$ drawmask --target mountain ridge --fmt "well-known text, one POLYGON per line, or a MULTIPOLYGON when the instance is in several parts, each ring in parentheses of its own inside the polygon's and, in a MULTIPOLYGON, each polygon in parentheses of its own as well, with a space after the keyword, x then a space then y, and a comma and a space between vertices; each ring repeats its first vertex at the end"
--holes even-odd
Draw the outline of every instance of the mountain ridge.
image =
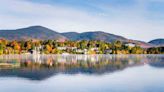
POLYGON ((37 25, 38 26, 31 26, 24 28, 17 29, 13 30, 0 30, 0 38, 4 38, 8 40, 24 40, 33 39, 46 40, 51 39, 56 40, 60 40, 60 39, 76 41, 81 40, 97 40, 109 42, 113 42, 118 40, 122 42, 127 42, 134 43, 141 46, 142 47, 146 48, 151 46, 151 43, 147 43, 142 41, 134 40, 129 39, 122 36, 117 35, 101 31, 92 31, 79 33, 77 32, 68 32, 60 33, 58 32, 45 27, 37 25))
POLYGON ((159 39, 155 39, 148 42, 148 43, 153 44, 159 46, 164 46, 164 38, 157 38, 159 39))
POLYGON ((3 38, 7 39, 8 40, 20 40, 35 39, 45 40, 52 39, 57 39, 55 40, 60 39, 68 39, 66 38, 59 33, 53 30, 49 29, 45 27, 39 26, 29 26, 31 27, 17 29, 15 30, 0 30, 0 37, 3 38))
POLYGON ((101 31, 92 31, 88 32, 84 32, 80 33, 74 32, 70 32, 60 33, 65 36, 69 39, 69 38, 76 41, 77 40, 82 40, 80 39, 85 40, 99 40, 103 41, 112 42, 116 40, 116 39, 121 41, 126 40, 127 40, 127 39, 121 36, 116 35, 108 33, 101 31), (72 39, 72 36, 76 36, 74 37, 72 39))

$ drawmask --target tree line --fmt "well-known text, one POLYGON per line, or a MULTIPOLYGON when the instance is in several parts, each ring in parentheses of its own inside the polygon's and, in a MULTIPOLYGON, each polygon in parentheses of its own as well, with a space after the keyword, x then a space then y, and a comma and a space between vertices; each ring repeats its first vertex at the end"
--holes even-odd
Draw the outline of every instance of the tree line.
POLYGON ((79 52, 76 50, 81 50, 83 51, 84 49, 88 51, 86 52, 89 54, 164 54, 164 47, 158 47, 150 48, 146 49, 136 45, 137 46, 131 47, 126 45, 120 41, 116 41, 112 43, 101 41, 90 40, 90 41, 85 40, 77 41, 69 41, 59 42, 55 40, 37 40, 19 41, 15 41, 17 40, 11 41, 3 39, 1 39, 0 42, 0 54, 18 54, 29 53, 31 50, 35 50, 36 47, 42 47, 39 49, 40 53, 45 54, 60 54, 64 53, 77 54, 84 54, 83 52, 79 52), (60 47, 68 47, 73 48, 71 47, 76 47, 76 49, 71 49, 67 48, 63 50, 57 48, 60 47), (93 48, 98 48, 95 50, 93 50, 93 48))

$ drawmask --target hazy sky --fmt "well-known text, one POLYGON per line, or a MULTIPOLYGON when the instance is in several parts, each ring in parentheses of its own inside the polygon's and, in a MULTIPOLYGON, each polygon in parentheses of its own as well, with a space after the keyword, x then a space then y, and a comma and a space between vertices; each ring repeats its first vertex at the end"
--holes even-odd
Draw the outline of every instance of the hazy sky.
POLYGON ((148 41, 157 38, 164 38, 164 0, 0 0, 0 29, 14 29, 36 25, 41 25, 60 32, 77 31, 75 32, 98 31, 103 31, 123 36, 127 38, 139 40, 148 41))

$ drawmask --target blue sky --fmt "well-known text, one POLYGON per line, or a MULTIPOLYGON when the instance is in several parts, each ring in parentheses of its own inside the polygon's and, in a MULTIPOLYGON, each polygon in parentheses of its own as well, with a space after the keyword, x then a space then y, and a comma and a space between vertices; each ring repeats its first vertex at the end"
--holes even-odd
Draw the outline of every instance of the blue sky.
POLYGON ((64 32, 73 31, 77 32, 96 31, 103 31, 127 37, 127 38, 131 39, 147 41, 157 38, 164 38, 164 0, 0 0, 0 29, 14 29, 36 25, 41 25, 50 28, 59 32, 64 32))

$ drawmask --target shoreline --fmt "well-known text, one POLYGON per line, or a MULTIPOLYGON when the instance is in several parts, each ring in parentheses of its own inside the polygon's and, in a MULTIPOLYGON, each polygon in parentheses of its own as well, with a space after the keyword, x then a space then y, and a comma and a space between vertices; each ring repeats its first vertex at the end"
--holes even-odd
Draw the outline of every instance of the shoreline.
POLYGON ((4 56, 15 55, 28 55, 26 56, 30 55, 28 56, 34 56, 38 55, 42 56, 43 55, 47 56, 51 55, 58 56, 58 55, 62 56, 66 56, 79 55, 89 56, 100 55, 110 55, 108 56, 112 55, 110 56, 118 55, 116 56, 126 55, 124 56, 129 55, 164 55, 164 54, 66 54, 68 55, 62 54, 4 54, 0 55, 0 56, 4 56))

